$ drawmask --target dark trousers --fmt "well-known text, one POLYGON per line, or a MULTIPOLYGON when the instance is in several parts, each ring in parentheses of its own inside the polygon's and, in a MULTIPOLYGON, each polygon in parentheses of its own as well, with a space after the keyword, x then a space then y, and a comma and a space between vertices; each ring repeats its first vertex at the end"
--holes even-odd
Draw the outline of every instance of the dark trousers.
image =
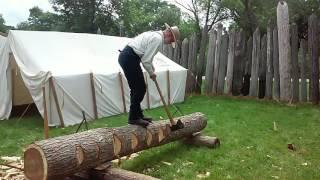
POLYGON ((144 76, 142 70, 140 66, 140 57, 135 53, 131 47, 127 46, 121 51, 121 52, 118 59, 119 63, 123 70, 126 78, 128 82, 130 90, 130 103, 129 121, 137 120, 138 119, 143 117, 142 109, 141 108, 140 104, 142 101, 146 92, 146 85, 144 80, 144 76))

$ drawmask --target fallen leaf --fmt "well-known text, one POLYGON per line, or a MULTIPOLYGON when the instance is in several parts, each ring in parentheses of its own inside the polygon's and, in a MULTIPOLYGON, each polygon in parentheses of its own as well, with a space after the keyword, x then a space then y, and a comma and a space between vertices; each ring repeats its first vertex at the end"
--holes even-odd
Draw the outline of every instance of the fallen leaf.
POLYGON ((300 165, 306 166, 309 164, 306 162, 304 163, 303 163, 300 165))
POLYGON ((279 176, 270 176, 275 179, 279 179, 279 176))
POLYGON ((244 162, 244 160, 241 160, 241 162, 244 162))
POLYGON ((186 166, 194 164, 193 162, 185 162, 181 165, 186 166))
POLYGON ((265 155, 269 158, 271 158, 273 157, 269 155, 265 155))
POLYGON ((210 172, 206 172, 205 174, 201 173, 196 176, 201 179, 203 178, 206 178, 210 176, 210 172))
POLYGON ((170 166, 173 165, 169 162, 162 161, 162 163, 166 165, 170 166))

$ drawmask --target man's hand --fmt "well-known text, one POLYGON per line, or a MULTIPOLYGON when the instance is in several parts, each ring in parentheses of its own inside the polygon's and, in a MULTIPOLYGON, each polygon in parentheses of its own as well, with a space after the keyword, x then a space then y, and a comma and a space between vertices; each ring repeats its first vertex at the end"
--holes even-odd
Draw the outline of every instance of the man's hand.
POLYGON ((150 77, 154 82, 156 79, 156 75, 157 74, 153 73, 151 75, 150 73, 150 77))

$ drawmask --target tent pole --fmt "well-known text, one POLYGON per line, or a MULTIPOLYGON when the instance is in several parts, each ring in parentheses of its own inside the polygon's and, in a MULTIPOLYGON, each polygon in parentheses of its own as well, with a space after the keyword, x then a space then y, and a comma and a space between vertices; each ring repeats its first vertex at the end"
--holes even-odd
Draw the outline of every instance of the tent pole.
POLYGON ((96 95, 95 91, 94 78, 93 72, 91 72, 90 75, 90 80, 92 95, 93 102, 94 118, 97 119, 98 119, 97 105, 96 100, 96 95))
POLYGON ((49 138, 49 134, 48 119, 47 112, 46 99, 45 84, 42 88, 43 94, 43 98, 44 114, 43 113, 44 121, 44 135, 45 139, 48 139, 49 138))
POLYGON ((147 101, 147 106, 149 110, 150 108, 150 103, 149 92, 148 83, 147 76, 145 73, 145 79, 146 87, 147 101))
POLYGON ((124 113, 126 113, 127 112, 126 107, 125 99, 124 90, 122 78, 122 75, 120 71, 119 73, 119 77, 120 85, 122 96, 123 103, 124 113))
POLYGON ((167 86, 168 100, 168 105, 170 105, 171 98, 170 95, 171 94, 170 91, 170 73, 168 69, 167 72, 167 86))
POLYGON ((65 127, 63 118, 61 110, 59 104, 57 96, 55 87, 51 76, 49 79, 50 88, 51 87, 54 98, 55 103, 56 107, 59 117, 61 125, 61 127, 65 127))

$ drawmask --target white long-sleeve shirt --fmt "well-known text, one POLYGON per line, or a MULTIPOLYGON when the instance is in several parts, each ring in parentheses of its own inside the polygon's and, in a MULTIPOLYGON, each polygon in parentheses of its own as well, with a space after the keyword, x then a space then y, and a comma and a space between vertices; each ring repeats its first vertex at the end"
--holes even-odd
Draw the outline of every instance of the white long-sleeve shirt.
POLYGON ((163 32, 161 31, 149 31, 141 34, 135 37, 132 41, 128 43, 128 46, 132 48, 134 51, 141 59, 142 64, 147 72, 151 75, 154 71, 152 63, 154 57, 160 49, 160 48, 163 43, 163 32))

